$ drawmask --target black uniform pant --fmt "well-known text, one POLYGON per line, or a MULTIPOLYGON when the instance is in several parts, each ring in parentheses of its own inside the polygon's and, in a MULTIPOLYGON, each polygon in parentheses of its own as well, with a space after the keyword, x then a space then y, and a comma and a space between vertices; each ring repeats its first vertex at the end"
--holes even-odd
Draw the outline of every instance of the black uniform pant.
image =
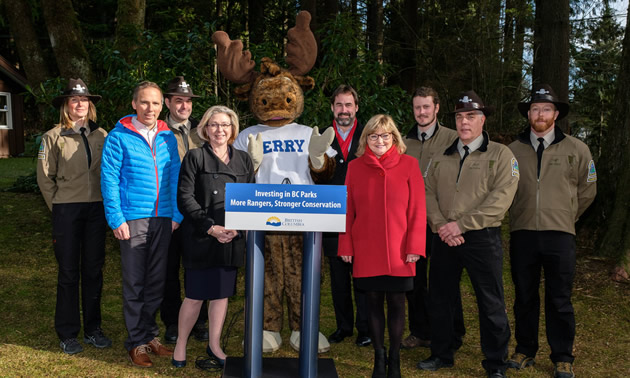
POLYGON ((136 347, 147 343, 159 335, 159 331, 155 317, 162 301, 164 290, 168 249, 171 236, 171 219, 163 217, 152 217, 128 221, 131 239, 120 241, 123 297, 123 313, 128 334, 125 346, 128 351, 136 347))
MULTIPOLYGON (((181 259, 181 246, 182 244, 180 227, 172 233, 168 251, 166 277, 165 282, 164 294, 162 303, 160 307, 160 316, 162 321, 166 327, 173 325, 177 325, 180 307, 182 302, 181 295, 180 273, 181 259)), ((197 326, 203 326, 207 318, 207 305, 204 300, 197 322, 197 326)))
POLYGON ((574 235, 568 233, 555 231, 522 231, 511 232, 510 249, 512 278, 515 286, 515 302, 514 306, 515 322, 516 351, 530 357, 534 357, 539 347, 538 338, 540 303, 539 289, 542 269, 545 281, 545 306, 546 336, 551 349, 550 359, 554 362, 573 362, 574 358, 572 352, 575 333, 575 318, 571 298, 576 259, 575 251, 576 247, 574 235))
POLYGON ((505 370, 508 344, 510 337, 510 330, 505 308, 502 275, 503 253, 499 228, 488 228, 480 230, 466 232, 463 236, 466 243, 451 248, 436 235, 433 241, 431 272, 429 278, 430 286, 432 338, 431 348, 432 356, 438 357, 448 362, 454 362, 454 351, 451 347, 455 335, 453 323, 455 304, 463 267, 467 270, 476 296, 479 314, 481 349, 485 356, 482 365, 486 370, 497 369, 505 370))
POLYGON ((79 301, 79 283, 81 287, 81 298, 84 330, 84 334, 89 334, 101 326, 101 297, 103 282, 102 268, 104 263, 106 223, 102 201, 90 203, 76 203, 54 204, 52 210, 53 240, 55 256, 59 267, 57 289, 57 297, 55 317, 55 328, 58 336, 62 341, 71 338, 76 338, 81 328, 79 301))
MULTIPOLYGON (((410 334, 422 340, 431 340, 431 331, 429 313, 428 269, 428 260, 432 245, 433 234, 429 226, 427 226, 426 239, 426 258, 421 257, 416 264, 416 275, 414 278, 414 289, 406 293, 408 304, 408 313, 410 334)), ((456 338, 453 347, 458 350, 466 331, 463 316, 463 311, 461 301, 461 295, 458 288, 457 298, 455 302, 454 317, 454 330, 456 338)))
POLYGON ((340 257, 328 256, 330 269, 331 283, 331 291, 336 320, 337 329, 341 330, 348 333, 352 333, 355 324, 359 334, 368 336, 367 312, 366 295, 364 291, 358 289, 352 283, 352 273, 353 265, 342 261, 340 257), (354 290, 354 302, 356 306, 356 324, 352 296, 354 290))

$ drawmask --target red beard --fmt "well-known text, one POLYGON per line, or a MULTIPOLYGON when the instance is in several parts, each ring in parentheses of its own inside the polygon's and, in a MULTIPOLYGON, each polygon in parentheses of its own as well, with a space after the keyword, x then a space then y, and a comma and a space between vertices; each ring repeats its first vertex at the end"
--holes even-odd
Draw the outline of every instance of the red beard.
POLYGON ((530 124, 532 128, 535 132, 542 133, 548 130, 552 127, 554 126, 555 120, 552 118, 546 120, 539 118, 534 120, 530 120, 530 124))

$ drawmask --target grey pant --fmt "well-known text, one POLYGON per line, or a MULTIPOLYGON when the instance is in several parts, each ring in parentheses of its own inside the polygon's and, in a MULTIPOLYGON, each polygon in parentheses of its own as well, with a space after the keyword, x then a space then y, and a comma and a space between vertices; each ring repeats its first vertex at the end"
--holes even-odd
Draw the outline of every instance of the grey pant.
POLYGON ((163 298, 168 249, 171 236, 171 219, 163 217, 153 217, 128 221, 131 236, 129 240, 120 241, 123 295, 123 313, 128 334, 125 347, 128 351, 140 345, 146 344, 158 335, 159 331, 155 318, 163 298))

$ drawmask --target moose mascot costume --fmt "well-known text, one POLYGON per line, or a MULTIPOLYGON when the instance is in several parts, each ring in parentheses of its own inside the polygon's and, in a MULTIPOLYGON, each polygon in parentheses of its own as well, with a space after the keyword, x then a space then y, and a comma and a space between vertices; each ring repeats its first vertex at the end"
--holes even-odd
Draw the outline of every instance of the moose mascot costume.
MULTIPOLYGON (((335 135, 332 127, 320 136, 317 126, 312 128, 293 122, 303 113, 304 101, 303 91, 314 88, 314 79, 305 75, 314 65, 317 53, 317 44, 309 26, 311 18, 309 12, 303 11, 297 15, 295 26, 288 31, 287 56, 285 60, 289 67, 287 71, 268 58, 261 59, 260 72, 254 70, 255 64, 249 51, 244 51, 241 40, 231 40, 225 32, 217 31, 211 37, 218 47, 217 62, 220 71, 229 81, 241 85, 234 90, 239 100, 249 100, 250 110, 260 123, 244 130, 239 134, 234 144, 235 148, 248 151, 256 169, 256 182, 264 184, 310 184, 330 178, 334 171, 334 151, 330 146, 335 135)), ((265 241, 265 268, 264 291, 263 352, 272 352, 278 350, 282 342, 280 334, 283 320, 283 296, 287 302, 289 325, 292 331, 290 341, 292 347, 299 352, 300 340, 301 293, 301 281, 303 238, 300 232, 266 232, 265 241)), ((328 351, 330 347, 326 338, 319 332, 318 347, 319 354, 328 351)))

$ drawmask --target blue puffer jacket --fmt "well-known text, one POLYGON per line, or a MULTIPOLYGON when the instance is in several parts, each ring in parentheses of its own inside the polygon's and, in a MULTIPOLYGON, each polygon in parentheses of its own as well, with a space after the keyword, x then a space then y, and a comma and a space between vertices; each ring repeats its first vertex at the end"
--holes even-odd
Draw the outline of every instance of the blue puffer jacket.
POLYGON ((152 217, 168 217, 179 224, 183 218, 177 208, 177 190, 180 161, 175 137, 164 121, 158 121, 153 151, 132 123, 133 114, 119 120, 115 127, 106 138, 102 153, 101 174, 101 188, 107 221, 111 228, 115 229, 125 222, 131 220, 152 217))

